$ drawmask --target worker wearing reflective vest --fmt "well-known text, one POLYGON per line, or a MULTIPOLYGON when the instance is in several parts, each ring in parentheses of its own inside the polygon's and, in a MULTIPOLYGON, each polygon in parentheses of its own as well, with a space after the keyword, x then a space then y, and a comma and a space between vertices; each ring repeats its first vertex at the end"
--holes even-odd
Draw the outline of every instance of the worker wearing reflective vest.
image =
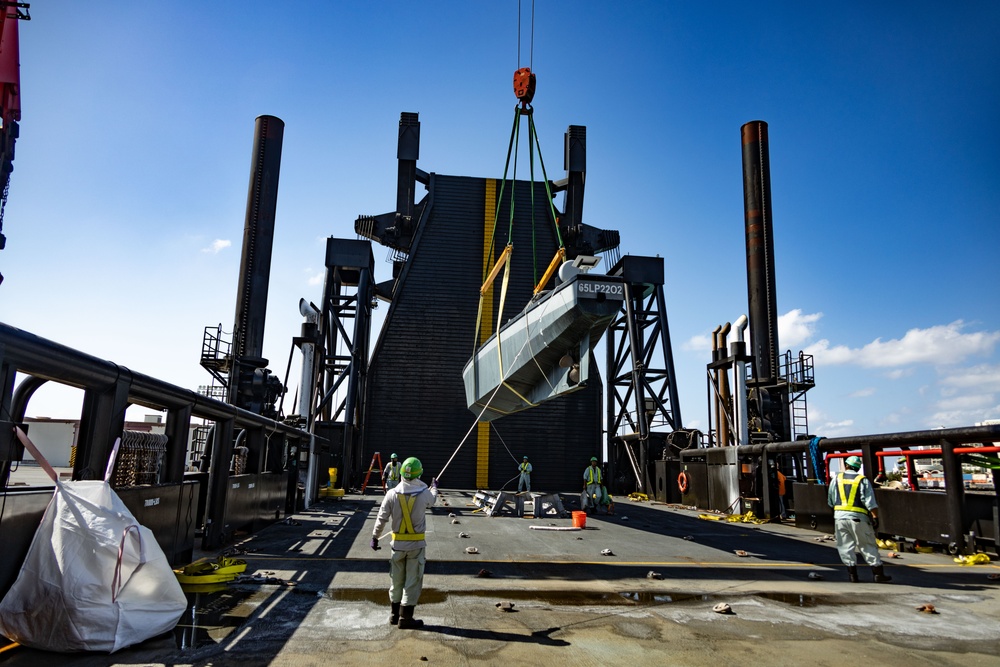
POLYGON ((519 475, 518 492, 520 493, 523 487, 525 491, 530 492, 530 477, 532 470, 532 466, 529 462, 527 456, 524 456, 522 462, 518 467, 519 475))
POLYGON ((600 503, 603 494, 602 489, 603 478, 601 470, 598 465, 598 461, 597 457, 592 457, 589 466, 585 469, 583 474, 584 490, 584 500, 583 509, 589 513, 591 509, 596 510, 600 503))
POLYGON ((387 488, 395 487, 399 482, 401 478, 400 470, 401 466, 400 462, 398 460, 397 454, 393 453, 391 456, 389 463, 387 463, 382 473, 383 486, 387 488))
POLYGON ((392 530, 391 547, 389 596, 392 610, 389 623, 403 629, 420 628, 424 622, 413 618, 414 608, 420 597, 425 566, 425 513, 437 500, 437 480, 433 479, 429 487, 419 479, 422 473, 422 463, 413 456, 404 461, 401 467, 402 481, 395 487, 388 489, 379 509, 370 546, 374 550, 380 549, 379 538, 388 524, 392 530))
POLYGON ((868 479, 859 472, 862 464, 859 456, 849 456, 845 462, 846 469, 835 476, 830 484, 828 492, 828 503, 834 510, 835 535, 840 558, 848 568, 849 580, 853 583, 858 582, 856 550, 860 551, 866 563, 872 567, 875 583, 891 582, 891 577, 885 575, 877 546, 875 530, 878 524, 877 515, 877 506, 872 485, 868 479))

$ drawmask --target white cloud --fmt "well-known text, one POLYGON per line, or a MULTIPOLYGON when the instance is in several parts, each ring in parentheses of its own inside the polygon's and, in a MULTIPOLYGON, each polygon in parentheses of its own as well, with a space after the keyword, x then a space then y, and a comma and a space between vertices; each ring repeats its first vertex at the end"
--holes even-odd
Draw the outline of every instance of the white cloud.
POLYGON ((805 351, 816 356, 817 364, 831 365, 852 363, 867 368, 888 368, 913 364, 949 365, 958 363, 973 355, 989 354, 1000 339, 1000 331, 962 333, 965 323, 959 320, 950 324, 934 326, 926 329, 910 329, 902 338, 885 341, 878 339, 858 349, 851 349, 845 346, 831 346, 828 340, 821 340, 805 351))
POLYGON ((991 365, 985 364, 966 368, 956 369, 941 379, 941 384, 945 386, 982 392, 1000 392, 1000 365, 991 365))
POLYGON ((974 395, 957 396, 953 398, 949 398, 939 401, 937 405, 942 411, 953 411, 958 410, 967 411, 975 411, 980 412, 985 408, 991 407, 994 402, 994 396, 991 394, 972 394, 974 395))
POLYGON ((211 243, 209 247, 203 248, 202 252, 206 253, 217 254, 222 250, 231 246, 232 244, 230 240, 216 239, 211 243))
MULTIPOLYGON (((801 309, 794 309, 778 317, 778 338, 783 349, 791 349, 799 346, 811 339, 815 332, 817 321, 823 317, 822 313, 808 314, 803 314, 801 309)), ((693 336, 684 342, 680 347, 686 351, 706 353, 711 353, 713 342, 713 336, 710 332, 693 336)), ((728 336, 728 342, 736 341, 735 331, 728 336)))
POLYGON ((823 314, 817 313, 804 315, 800 309, 794 309, 783 315, 778 316, 778 338, 783 348, 791 349, 801 346, 812 338, 815 333, 816 324, 823 314))
POLYGON ((320 286, 323 284, 325 276, 325 271, 320 271, 309 277, 307 282, 309 286, 320 286))
POLYGON ((708 334, 703 334, 701 335, 697 335, 690 338, 681 345, 682 349, 686 351, 699 352, 711 352, 712 348, 712 337, 708 334))
POLYGON ((848 394, 848 397, 853 398, 864 398, 872 396, 876 393, 876 389, 872 387, 867 387, 848 394))
POLYGON ((979 409, 968 409, 942 410, 928 416, 925 423, 928 428, 960 427, 970 425, 988 419, 1000 416, 1000 406, 994 405, 987 408, 979 409))
POLYGON ((827 422, 820 425, 819 427, 811 429, 813 433, 817 433, 821 434, 825 437, 839 437, 843 436, 854 435, 854 420, 848 419, 836 422, 827 422))

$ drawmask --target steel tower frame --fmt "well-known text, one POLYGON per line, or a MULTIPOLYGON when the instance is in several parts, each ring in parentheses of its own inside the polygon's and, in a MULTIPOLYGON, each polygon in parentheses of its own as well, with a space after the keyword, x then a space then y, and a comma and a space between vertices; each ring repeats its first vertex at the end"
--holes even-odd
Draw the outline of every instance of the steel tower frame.
POLYGON ((625 455, 635 477, 638 491, 648 493, 650 489, 649 472, 651 433, 662 436, 665 444, 668 433, 651 431, 655 427, 669 426, 671 432, 683 429, 663 287, 664 274, 662 258, 626 255, 608 273, 624 279, 626 297, 623 310, 607 331, 607 441, 609 460, 609 478, 616 481, 618 461, 625 455))

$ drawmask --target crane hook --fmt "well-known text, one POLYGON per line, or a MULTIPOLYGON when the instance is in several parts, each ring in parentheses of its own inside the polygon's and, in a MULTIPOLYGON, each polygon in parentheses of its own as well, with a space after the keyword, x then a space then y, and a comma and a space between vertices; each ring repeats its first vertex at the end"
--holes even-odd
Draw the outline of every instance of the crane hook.
POLYGON ((515 71, 513 79, 513 86, 516 98, 521 101, 522 109, 527 109, 532 101, 535 90, 536 81, 535 76, 528 67, 524 67, 515 71))

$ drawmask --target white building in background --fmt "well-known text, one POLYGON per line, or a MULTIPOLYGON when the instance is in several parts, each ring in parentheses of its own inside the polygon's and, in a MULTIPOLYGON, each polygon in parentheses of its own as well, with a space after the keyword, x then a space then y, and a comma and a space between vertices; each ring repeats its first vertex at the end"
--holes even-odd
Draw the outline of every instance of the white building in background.
MULTIPOLYGON (((80 419, 59 419, 43 417, 26 417, 23 422, 28 426, 27 433, 32 442, 53 467, 71 468, 74 450, 78 443, 80 423, 80 419)), ((142 422, 126 421, 124 430, 159 434, 166 432, 162 414, 147 414, 142 422)), ((24 461, 33 461, 33 457, 25 451, 24 461)))

